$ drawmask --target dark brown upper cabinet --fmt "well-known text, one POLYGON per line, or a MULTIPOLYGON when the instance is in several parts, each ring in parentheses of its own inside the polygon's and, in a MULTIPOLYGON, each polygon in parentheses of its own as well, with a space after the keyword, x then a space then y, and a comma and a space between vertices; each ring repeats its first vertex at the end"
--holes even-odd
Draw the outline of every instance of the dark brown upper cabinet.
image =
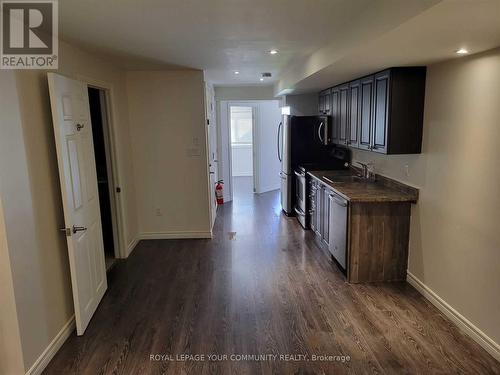
POLYGON ((358 121, 358 131, 359 141, 357 145, 358 148, 370 150, 372 139, 372 129, 373 107, 373 98, 374 76, 368 76, 359 80, 360 84, 360 115, 358 121))
POLYGON ((322 115, 330 115, 331 113, 331 91, 332 90, 328 89, 321 92, 320 91, 319 98, 319 114, 322 115))
POLYGON ((426 67, 398 67, 388 69, 372 75, 337 86, 331 89, 331 99, 332 133, 337 126, 338 137, 332 136, 332 143, 347 145, 356 148, 387 154, 415 154, 421 152, 426 71, 426 67), (335 94, 338 98, 334 99, 335 94))
POLYGON ((340 91, 338 87, 331 88, 331 127, 330 125, 331 133, 331 143, 335 144, 339 143, 340 123, 340 91))
POLYGON ((385 71, 374 75, 374 106, 372 124, 372 139, 371 150, 382 153, 387 153, 387 132, 389 125, 388 117, 389 105, 390 71, 385 71))
POLYGON ((358 147, 359 141, 359 126, 361 115, 360 108, 361 110, 361 87, 360 80, 349 82, 349 113, 347 145, 354 147, 358 147))
POLYGON ((345 84, 340 86, 339 87, 339 144, 347 144, 349 125, 349 84, 345 84))

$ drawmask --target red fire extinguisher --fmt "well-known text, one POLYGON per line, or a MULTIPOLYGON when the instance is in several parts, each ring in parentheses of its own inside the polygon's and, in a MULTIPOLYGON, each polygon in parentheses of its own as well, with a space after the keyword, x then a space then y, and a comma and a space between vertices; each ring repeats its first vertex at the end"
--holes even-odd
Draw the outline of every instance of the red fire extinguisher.
POLYGON ((215 187, 215 192, 216 196, 217 204, 222 204, 224 203, 223 194, 223 180, 218 180, 215 187))

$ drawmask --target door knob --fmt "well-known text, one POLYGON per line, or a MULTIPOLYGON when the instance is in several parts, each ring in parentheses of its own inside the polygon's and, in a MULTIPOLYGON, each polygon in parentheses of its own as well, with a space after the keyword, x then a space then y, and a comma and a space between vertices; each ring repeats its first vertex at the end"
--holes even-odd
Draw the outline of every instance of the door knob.
POLYGON ((73 233, 76 233, 80 231, 86 231, 87 229, 86 227, 80 226, 82 227, 73 225, 72 230, 73 233))
POLYGON ((82 124, 78 124, 80 123, 76 124, 76 128, 78 132, 79 131, 84 128, 84 125, 82 124))

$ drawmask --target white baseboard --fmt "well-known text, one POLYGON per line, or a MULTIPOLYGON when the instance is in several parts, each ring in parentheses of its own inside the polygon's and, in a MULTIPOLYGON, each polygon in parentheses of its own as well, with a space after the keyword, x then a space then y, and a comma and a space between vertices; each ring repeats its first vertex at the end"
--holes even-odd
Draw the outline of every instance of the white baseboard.
POLYGON ((46 367, 67 339, 68 339, 75 329, 75 319, 74 314, 58 333, 47 347, 42 353, 29 370, 27 371, 26 375, 37 375, 41 374, 46 367))
POLYGON ((497 343, 457 311, 433 291, 414 275, 408 271, 407 274, 407 281, 428 300, 452 321, 466 334, 470 337, 482 347, 498 361, 500 361, 500 345, 497 343))
POLYGON ((126 256, 128 257, 132 252, 135 248, 139 241, 139 240, 140 239, 136 238, 131 241, 131 242, 127 247, 126 252, 127 252, 126 256))
POLYGON ((213 237, 211 231, 200 231, 202 232, 194 231, 179 231, 177 232, 148 232, 140 234, 139 237, 141 240, 154 239, 209 239, 213 237))

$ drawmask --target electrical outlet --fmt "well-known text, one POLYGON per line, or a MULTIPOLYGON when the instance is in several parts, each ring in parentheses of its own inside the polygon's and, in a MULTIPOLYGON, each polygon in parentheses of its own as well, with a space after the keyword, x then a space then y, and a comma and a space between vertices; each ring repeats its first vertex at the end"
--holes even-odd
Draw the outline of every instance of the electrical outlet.
POLYGON ((404 167, 404 172, 406 177, 410 177, 410 169, 408 164, 407 163, 404 167))
POLYGON ((162 212, 161 208, 156 208, 155 212, 156 214, 156 216, 161 216, 163 215, 162 212))

